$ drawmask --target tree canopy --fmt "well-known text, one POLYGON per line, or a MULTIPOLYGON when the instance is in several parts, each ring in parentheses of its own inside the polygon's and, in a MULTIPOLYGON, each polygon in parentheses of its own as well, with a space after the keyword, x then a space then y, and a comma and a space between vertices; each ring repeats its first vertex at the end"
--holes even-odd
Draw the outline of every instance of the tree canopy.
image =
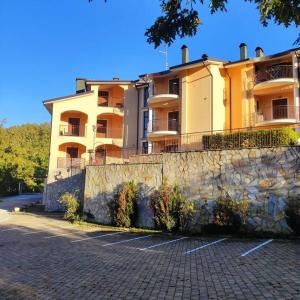
MULTIPOLYGON (((177 37, 184 38, 182 37, 193 36, 197 33, 198 28, 201 24, 201 20, 199 16, 200 9, 200 5, 209 4, 211 14, 221 11, 225 12, 227 9, 228 0, 158 0, 160 3, 162 15, 157 18, 152 26, 146 30, 145 34, 147 38, 147 42, 154 45, 155 49, 163 43, 171 45, 177 37)), ((294 25, 299 28, 300 22, 300 0, 242 0, 245 2, 255 3, 260 14, 260 21, 263 26, 267 26, 269 21, 272 20, 277 24, 287 26, 294 25)), ((296 44, 300 44, 300 33, 295 43, 296 44)), ((94 0, 89 0, 90 2, 94 0)))
POLYGON ((50 132, 50 125, 46 123, 42 124, 26 124, 19 126, 15 126, 7 128, 3 126, 4 122, 0 120, 0 194, 5 194, 16 193, 18 190, 18 183, 21 182, 25 190, 30 191, 40 191, 43 185, 44 178, 47 173, 49 152, 50 132))

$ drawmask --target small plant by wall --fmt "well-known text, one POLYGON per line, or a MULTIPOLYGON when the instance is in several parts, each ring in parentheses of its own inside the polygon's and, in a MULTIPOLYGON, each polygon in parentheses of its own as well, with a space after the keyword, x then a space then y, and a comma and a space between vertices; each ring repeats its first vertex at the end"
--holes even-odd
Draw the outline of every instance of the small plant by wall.
POLYGON ((286 217, 287 223, 296 235, 300 235, 300 196, 293 198, 288 198, 287 207, 285 213, 286 213, 286 217))
POLYGON ((80 218, 80 204, 77 197, 76 192, 74 193, 65 192, 60 196, 59 201, 65 209, 65 211, 64 218, 69 221, 72 222, 80 218))
POLYGON ((246 224, 246 220, 249 213, 249 202, 246 200, 236 201, 232 200, 228 195, 225 197, 221 197, 217 200, 213 211, 214 217, 214 224, 221 230, 237 232, 237 231, 241 230, 241 227, 246 224))
POLYGON ((290 128, 283 128, 279 129, 260 130, 250 131, 246 131, 223 134, 224 133, 219 133, 211 135, 205 135, 202 140, 204 149, 207 150, 238 149, 245 148, 259 147, 257 148, 268 147, 284 146, 293 145, 297 145, 300 137, 298 133, 294 130, 290 128))
POLYGON ((168 184, 168 183, 165 177, 162 184, 159 189, 155 191, 151 196, 151 206, 154 216, 154 220, 155 226, 159 229, 170 231, 174 230, 187 231, 192 219, 195 212, 194 203, 190 202, 182 195, 182 191, 178 185, 172 186, 168 184))
POLYGON ((112 207, 112 212, 114 225, 121 227, 131 227, 135 225, 137 218, 137 207, 138 191, 138 187, 136 183, 132 181, 124 184, 123 185, 120 190, 116 193, 112 207))

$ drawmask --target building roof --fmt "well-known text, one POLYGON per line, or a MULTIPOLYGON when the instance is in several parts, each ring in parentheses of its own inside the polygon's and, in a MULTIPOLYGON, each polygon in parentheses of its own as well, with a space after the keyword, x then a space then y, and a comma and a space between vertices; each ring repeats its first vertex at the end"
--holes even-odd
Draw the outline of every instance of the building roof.
POLYGON ((229 62, 224 64, 225 68, 227 66, 235 65, 233 64, 238 64, 246 62, 258 62, 267 60, 290 54, 293 52, 300 51, 300 47, 296 47, 298 48, 293 48, 280 52, 273 54, 260 57, 246 58, 248 59, 233 61, 229 61, 229 62))
POLYGON ((60 97, 56 98, 48 99, 43 101, 44 106, 45 105, 58 101, 64 100, 68 100, 70 98, 79 97, 85 95, 94 93, 92 92, 94 91, 89 91, 87 92, 83 92, 70 95, 60 97))

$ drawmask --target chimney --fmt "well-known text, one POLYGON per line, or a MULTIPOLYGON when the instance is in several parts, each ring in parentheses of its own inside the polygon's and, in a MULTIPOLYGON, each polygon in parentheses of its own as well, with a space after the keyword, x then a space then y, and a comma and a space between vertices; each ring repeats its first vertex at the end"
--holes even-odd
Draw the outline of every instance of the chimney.
POLYGON ((181 48, 182 52, 182 64, 188 63, 189 61, 189 50, 187 46, 185 45, 184 44, 181 48))
POLYGON ((81 93, 86 91, 86 87, 85 82, 87 80, 80 78, 76 78, 76 94, 81 93))
POLYGON ((239 47, 240 47, 240 60, 244 60, 247 59, 247 45, 245 43, 241 43, 239 47))
POLYGON ((257 47, 255 50, 256 54, 256 57, 263 57, 264 56, 264 52, 262 48, 261 47, 257 47))
POLYGON ((207 54, 203 54, 202 57, 203 60, 207 60, 208 59, 208 55, 207 54))
POLYGON ((113 77, 113 81, 119 81, 121 79, 118 77, 113 77))

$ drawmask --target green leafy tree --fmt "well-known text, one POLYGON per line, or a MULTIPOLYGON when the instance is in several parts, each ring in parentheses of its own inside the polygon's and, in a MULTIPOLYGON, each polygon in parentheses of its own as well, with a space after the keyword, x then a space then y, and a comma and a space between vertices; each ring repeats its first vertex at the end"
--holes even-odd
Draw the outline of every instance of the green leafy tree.
MULTIPOLYGON (((200 9, 200 5, 208 4, 210 9, 211 15, 219 11, 225 12, 227 9, 228 0, 159 0, 160 5, 161 7, 162 15, 157 18, 152 26, 146 30, 145 36, 146 35, 148 43, 154 44, 155 48, 159 47, 163 42, 170 46, 177 37, 183 38, 189 36, 194 36, 197 32, 201 22, 199 15, 200 9)), ((269 21, 272 20, 277 24, 286 26, 295 25, 297 28, 300 24, 300 0, 243 0, 246 2, 255 3, 260 15, 260 21, 263 26, 267 26, 269 21)), ((300 33, 295 43, 296 44, 300 44, 300 33)), ((94 0, 89 0, 90 2, 94 0)))
POLYGON ((50 133, 50 124, 27 124, 5 128, 2 123, 0 127, 0 194, 5 194, 16 193, 18 190, 18 185, 19 181, 23 184, 23 188, 28 191, 40 191, 43 187, 44 178, 47 172, 49 151, 50 133))

